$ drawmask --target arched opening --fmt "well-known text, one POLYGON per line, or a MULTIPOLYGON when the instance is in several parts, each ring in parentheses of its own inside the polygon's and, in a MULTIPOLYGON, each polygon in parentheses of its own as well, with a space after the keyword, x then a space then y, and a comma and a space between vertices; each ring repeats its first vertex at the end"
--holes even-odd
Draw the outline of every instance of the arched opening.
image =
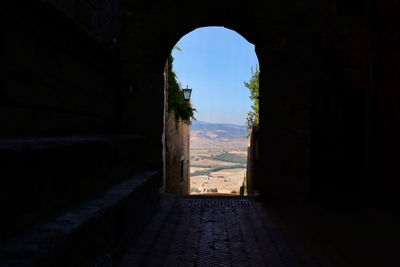
POLYGON ((242 36, 236 32, 227 28, 214 26, 197 28, 183 36, 174 47, 169 58, 164 72, 165 96, 164 133, 163 137, 164 145, 163 155, 164 159, 164 188, 167 192, 181 194, 236 195, 247 195, 247 177, 250 170, 246 171, 248 166, 247 152, 250 148, 249 143, 249 132, 258 126, 258 97, 249 98, 251 94, 249 81, 254 75, 253 87, 258 92, 258 74, 259 64, 254 45, 250 43, 242 36), (181 92, 184 86, 189 86, 192 90, 190 99, 180 104, 176 100, 175 86, 181 92), (183 114, 187 104, 196 110, 193 117, 188 121, 189 114, 183 114))
MULTIPOLYGON (((8 246, 0 246, 1 262, 4 255, 12 265, 46 265, 91 266, 95 258, 104 253, 110 259, 109 252, 132 240, 148 224, 154 235, 161 237, 158 248, 171 256, 163 241, 168 240, 147 221, 156 209, 162 184, 162 142, 164 105, 163 72, 165 60, 178 39, 199 26, 224 25, 236 31, 256 45, 261 67, 261 115, 258 152, 262 175, 256 186, 269 201, 291 200, 298 203, 305 203, 310 200, 324 208, 319 211, 303 212, 299 205, 292 205, 298 214, 287 221, 296 222, 306 217, 311 237, 321 225, 320 220, 313 220, 318 213, 327 219, 327 228, 320 231, 329 248, 333 244, 328 235, 340 237, 337 251, 347 251, 348 257, 358 253, 364 263, 352 266, 391 265, 396 245, 386 241, 396 241, 397 217, 389 213, 386 221, 383 216, 388 207, 397 212, 400 202, 397 184, 399 175, 398 152, 400 148, 399 79, 400 47, 397 28, 399 1, 346 1, 342 0, 302 1, 257 1, 249 5, 227 1, 202 1, 195 4, 188 1, 71 0, 67 1, 36 1, 22 5, 6 1, 0 4, 0 17, 3 36, 1 46, 0 157, 2 165, 0 195, 5 226, 0 229, 0 239, 19 237, 8 246), (345 217, 337 223, 326 216, 326 208, 334 211, 331 218, 338 218, 338 210, 345 210, 345 217), (356 219, 353 211, 365 209, 367 216, 356 219), (345 247, 351 237, 358 239, 354 247, 345 247), (340 225, 349 226, 347 231, 340 231, 340 225)), ((202 210, 203 214, 190 211, 190 203, 182 202, 188 209, 175 212, 174 220, 180 227, 170 224, 166 237, 175 233, 185 241, 192 242, 192 234, 182 235, 182 228, 197 232, 198 228, 188 226, 192 218, 201 223, 207 238, 197 240, 215 255, 218 246, 210 246, 210 224, 220 227, 213 236, 221 241, 242 241, 237 235, 219 235, 226 229, 232 233, 247 229, 245 221, 234 222, 238 211, 230 207, 226 217, 218 210, 202 210)), ((275 227, 261 235, 271 224, 243 211, 250 224, 257 224, 262 229, 251 231, 260 247, 266 248, 258 255, 269 257, 273 245, 281 247, 279 243, 267 241, 277 233, 275 227)), ((185 159, 179 158, 177 171, 185 173, 185 159)), ((153 259, 162 261, 158 249, 149 250, 155 252, 153 259)), ((247 247, 250 253, 258 245, 251 242, 247 247)), ((235 257, 246 250, 238 249, 230 254, 235 257)), ((286 250, 274 253, 288 259, 286 250)), ((191 248, 189 243, 169 242, 191 248)), ((171 251, 182 254, 178 245, 171 251)))

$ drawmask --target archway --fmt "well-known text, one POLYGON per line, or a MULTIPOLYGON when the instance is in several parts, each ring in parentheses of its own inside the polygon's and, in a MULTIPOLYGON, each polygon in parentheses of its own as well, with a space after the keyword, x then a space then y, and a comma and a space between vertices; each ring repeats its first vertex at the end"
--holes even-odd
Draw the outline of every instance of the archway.
MULTIPOLYGON (((76 201, 98 193, 142 170, 150 170, 151 179, 146 180, 140 175, 137 181, 147 180, 155 200, 162 182, 157 175, 162 173, 163 85, 162 71, 166 56, 181 36, 200 26, 223 25, 238 32, 256 45, 262 68, 261 85, 260 160, 262 167, 262 182, 258 185, 264 196, 303 199, 314 189, 324 197, 334 194, 346 205, 345 194, 362 201, 371 195, 377 203, 382 202, 394 207, 399 201, 396 184, 396 158, 398 147, 398 78, 398 44, 390 26, 397 25, 395 4, 379 2, 379 10, 375 10, 370 0, 347 5, 342 1, 310 1, 306 3, 289 3, 285 1, 256 1, 250 5, 225 1, 202 1, 193 8, 193 3, 153 2, 121 0, 118 15, 109 10, 111 1, 48 1, 20 6, 10 3, 2 4, 1 18, 4 26, 2 88, 1 119, 2 131, 3 187, 7 218, 18 218, 25 223, 25 217, 31 217, 30 223, 50 212, 59 211, 76 201), (309 178, 312 167, 319 183, 313 188, 309 178), (332 125, 338 125, 342 130, 332 134, 332 125), (324 173, 334 169, 328 181, 324 173), (41 216, 30 216, 35 208, 41 216), (337 184, 337 174, 345 178, 337 184), (326 138, 332 138, 327 150, 326 138), (118 35, 113 31, 118 24, 118 35), (340 138, 343 132, 348 138, 340 138)), ((12 219, 8 225, 17 225, 12 219)), ((144 208, 143 201, 137 207, 144 208)))
POLYGON ((200 27, 182 37, 172 51, 168 61, 166 82, 171 88, 166 88, 165 116, 164 145, 164 184, 167 192, 180 194, 195 193, 243 195, 247 187, 246 176, 248 141, 248 123, 247 118, 256 100, 249 100, 250 92, 244 83, 250 79, 259 65, 254 45, 248 42, 243 36, 232 30, 222 27, 200 27), (189 121, 183 122, 185 116, 182 112, 191 108, 185 108, 188 102, 177 100, 176 90, 180 91, 182 84, 189 84, 193 88, 191 102, 196 110, 196 120, 192 120, 189 143, 189 121), (191 143, 190 156, 187 148, 191 143), (180 122, 175 121, 179 118, 180 122))
MULTIPOLYGON (((307 5, 294 5, 289 10, 284 3, 276 2, 260 3, 243 7, 226 1, 215 3, 211 1, 203 2, 194 8, 187 3, 167 3, 159 5, 148 5, 134 1, 122 0, 120 4, 120 36, 119 41, 125 64, 124 74, 127 82, 133 85, 134 97, 124 99, 127 117, 126 124, 122 128, 145 134, 150 140, 149 151, 152 151, 155 168, 162 171, 162 157, 163 105, 164 100, 162 75, 165 61, 171 50, 181 37, 199 27, 222 25, 239 33, 255 46, 261 69, 260 84, 260 114, 259 153, 261 165, 259 191, 269 197, 278 197, 300 199, 306 199, 310 192, 310 176, 311 105, 313 88, 322 88, 326 91, 339 78, 333 75, 333 70, 342 69, 343 63, 338 61, 336 55, 343 56, 331 41, 336 36, 332 24, 336 10, 325 2, 313 3, 312 8, 307 5)), ((353 32, 358 34, 356 28, 353 32)))

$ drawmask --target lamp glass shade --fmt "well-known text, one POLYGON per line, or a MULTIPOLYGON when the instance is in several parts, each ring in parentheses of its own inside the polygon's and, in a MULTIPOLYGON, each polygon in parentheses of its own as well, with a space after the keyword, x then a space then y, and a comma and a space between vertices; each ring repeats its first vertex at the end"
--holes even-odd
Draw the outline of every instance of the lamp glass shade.
POLYGON ((191 96, 192 89, 191 89, 185 88, 187 89, 181 89, 183 90, 184 98, 186 101, 190 100, 190 96, 191 96))

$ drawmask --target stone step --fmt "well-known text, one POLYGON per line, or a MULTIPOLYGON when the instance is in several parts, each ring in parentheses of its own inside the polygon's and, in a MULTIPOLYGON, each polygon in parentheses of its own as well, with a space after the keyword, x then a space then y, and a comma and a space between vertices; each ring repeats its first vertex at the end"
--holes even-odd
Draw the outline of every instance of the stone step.
POLYGON ((142 136, 136 135, 108 135, 104 136, 79 136, 40 138, 31 138, 0 140, 1 179, 0 184, 0 207, 6 220, 0 228, 0 239, 4 239, 25 228, 54 212, 78 203, 105 190, 110 186, 119 182, 140 170, 151 169, 151 158, 146 153, 147 140, 142 136))
POLYGON ((157 209, 159 197, 158 188, 158 181, 160 174, 156 171, 150 170, 140 172, 118 184, 112 187, 104 193, 90 200, 59 215, 45 220, 31 227, 27 233, 19 237, 15 237, 0 245, 0 258, 1 266, 93 266, 102 262, 111 261, 119 253, 126 243, 133 241, 142 230, 157 209))

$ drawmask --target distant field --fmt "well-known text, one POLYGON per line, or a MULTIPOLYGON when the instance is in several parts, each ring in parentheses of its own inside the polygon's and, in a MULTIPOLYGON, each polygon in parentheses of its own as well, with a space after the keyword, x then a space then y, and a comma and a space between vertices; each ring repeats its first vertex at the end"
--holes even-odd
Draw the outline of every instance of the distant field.
POLYGON ((206 167, 200 167, 190 166, 190 174, 193 175, 193 173, 194 173, 198 171, 202 171, 210 169, 206 167))
POLYGON ((232 154, 245 155, 247 158, 247 148, 243 150, 234 150, 228 152, 232 154))
POLYGON ((210 176, 196 175, 198 176, 191 176, 191 188, 192 194, 211 193, 218 193, 239 194, 241 185, 243 184, 243 180, 246 170, 242 168, 240 169, 235 169, 221 170, 216 172, 212 172, 210 176), (217 192, 210 191, 217 189, 217 192), (198 190, 194 190, 195 187, 198 190))
POLYGON ((205 166, 218 166, 235 165, 235 163, 234 162, 230 162, 218 160, 216 160, 210 157, 210 154, 207 158, 206 156, 195 157, 192 159, 191 160, 191 165, 198 167, 205 166))
POLYGON ((221 153, 223 154, 219 154, 211 158, 216 159, 222 161, 230 162, 235 163, 240 163, 244 164, 247 163, 247 153, 246 155, 242 155, 230 153, 221 153))
POLYGON ((233 165, 231 166, 217 166, 208 168, 204 168, 201 170, 197 170, 193 171, 191 168, 191 175, 195 176, 198 175, 208 175, 213 172, 216 172, 221 170, 234 169, 246 169, 246 166, 242 165, 233 165))
POLYGON ((247 156, 248 134, 247 127, 243 125, 221 124, 217 124, 194 121, 191 126, 190 149, 190 159, 191 167, 190 188, 191 194, 217 193, 238 194, 243 183, 247 165, 247 156))
POLYGON ((223 149, 219 150, 201 149, 191 150, 191 156, 190 181, 191 194, 217 193, 238 194, 240 193, 240 188, 243 184, 244 177, 246 172, 247 154, 247 149, 239 150, 236 148, 233 150, 223 149))

